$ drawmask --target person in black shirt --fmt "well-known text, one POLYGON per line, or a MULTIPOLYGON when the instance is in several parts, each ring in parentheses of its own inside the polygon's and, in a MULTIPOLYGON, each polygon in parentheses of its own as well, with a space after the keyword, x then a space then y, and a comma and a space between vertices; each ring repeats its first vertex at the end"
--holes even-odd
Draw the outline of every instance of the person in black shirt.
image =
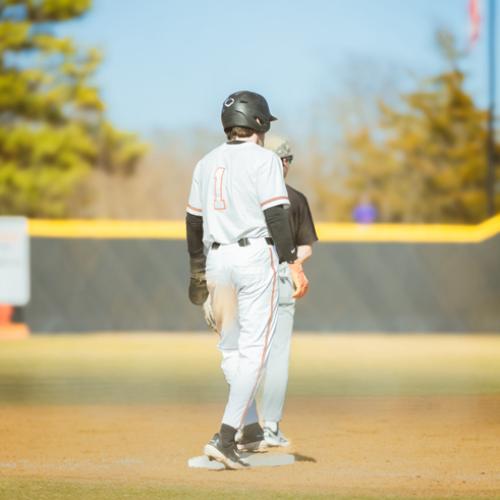
MULTIPOLYGON (((279 273, 279 295, 278 322, 276 330, 271 346, 266 370, 261 387, 260 415, 264 425, 264 438, 269 446, 288 446, 290 442, 279 429, 279 424, 282 418, 284 404, 288 380, 288 373, 291 339, 295 309, 295 301, 292 297, 294 286, 289 272, 286 265, 280 264, 279 273)), ((306 196, 290 186, 286 184, 290 204, 289 213, 289 221, 293 239, 297 249, 298 258, 302 263, 312 256, 312 245, 318 240, 311 212, 306 196)), ((293 154, 288 141, 277 137, 268 137, 266 141, 265 147, 273 150, 282 160, 284 177, 286 178, 293 160, 293 154)))

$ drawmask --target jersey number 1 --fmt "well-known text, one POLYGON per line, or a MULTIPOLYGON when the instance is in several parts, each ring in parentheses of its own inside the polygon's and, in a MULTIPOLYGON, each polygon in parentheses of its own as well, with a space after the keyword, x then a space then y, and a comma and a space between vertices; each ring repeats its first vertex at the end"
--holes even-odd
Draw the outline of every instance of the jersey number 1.
POLYGON ((214 198, 214 208, 217 210, 226 210, 226 203, 223 197, 223 179, 225 171, 223 167, 216 168, 214 180, 215 181, 214 198))

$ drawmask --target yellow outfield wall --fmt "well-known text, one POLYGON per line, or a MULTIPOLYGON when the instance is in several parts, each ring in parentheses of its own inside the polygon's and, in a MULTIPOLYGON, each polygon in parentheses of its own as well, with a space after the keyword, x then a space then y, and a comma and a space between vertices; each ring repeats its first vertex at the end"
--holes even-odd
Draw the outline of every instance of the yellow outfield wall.
MULTIPOLYGON (((320 242, 385 242, 418 243, 480 243, 489 239, 500 233, 500 214, 477 225, 429 224, 383 224, 361 225, 349 223, 332 223, 320 222, 316 224, 320 242)), ((180 240, 185 239, 185 225, 184 221, 92 220, 56 220, 30 219, 29 224, 29 232, 31 237, 50 238, 87 238, 120 239, 161 239, 180 240)))

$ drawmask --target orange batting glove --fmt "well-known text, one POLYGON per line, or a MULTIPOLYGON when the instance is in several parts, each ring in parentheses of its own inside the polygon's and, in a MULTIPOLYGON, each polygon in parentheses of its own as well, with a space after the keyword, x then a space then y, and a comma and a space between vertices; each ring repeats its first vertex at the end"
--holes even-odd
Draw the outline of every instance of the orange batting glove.
POLYGON ((295 287, 295 291, 292 297, 298 299, 303 297, 307 293, 309 286, 309 282, 304 272, 301 262, 297 259, 294 263, 288 263, 291 274, 292 279, 295 287))

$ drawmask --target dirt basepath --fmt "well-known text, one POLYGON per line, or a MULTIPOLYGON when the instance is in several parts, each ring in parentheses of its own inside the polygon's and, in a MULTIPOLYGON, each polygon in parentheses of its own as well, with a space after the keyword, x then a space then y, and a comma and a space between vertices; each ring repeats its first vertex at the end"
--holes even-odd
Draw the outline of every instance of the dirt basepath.
POLYGON ((246 491, 268 490, 317 494, 324 493, 422 496, 500 497, 500 396, 451 397, 380 397, 289 400, 283 429, 294 443, 288 451, 296 454, 298 461, 292 466, 270 469, 256 469, 234 473, 193 470, 186 466, 187 458, 200 454, 203 445, 217 428, 222 405, 96 406, 0 406, 0 476, 17 476, 77 480, 108 480, 146 484, 168 484, 200 489, 246 491))

